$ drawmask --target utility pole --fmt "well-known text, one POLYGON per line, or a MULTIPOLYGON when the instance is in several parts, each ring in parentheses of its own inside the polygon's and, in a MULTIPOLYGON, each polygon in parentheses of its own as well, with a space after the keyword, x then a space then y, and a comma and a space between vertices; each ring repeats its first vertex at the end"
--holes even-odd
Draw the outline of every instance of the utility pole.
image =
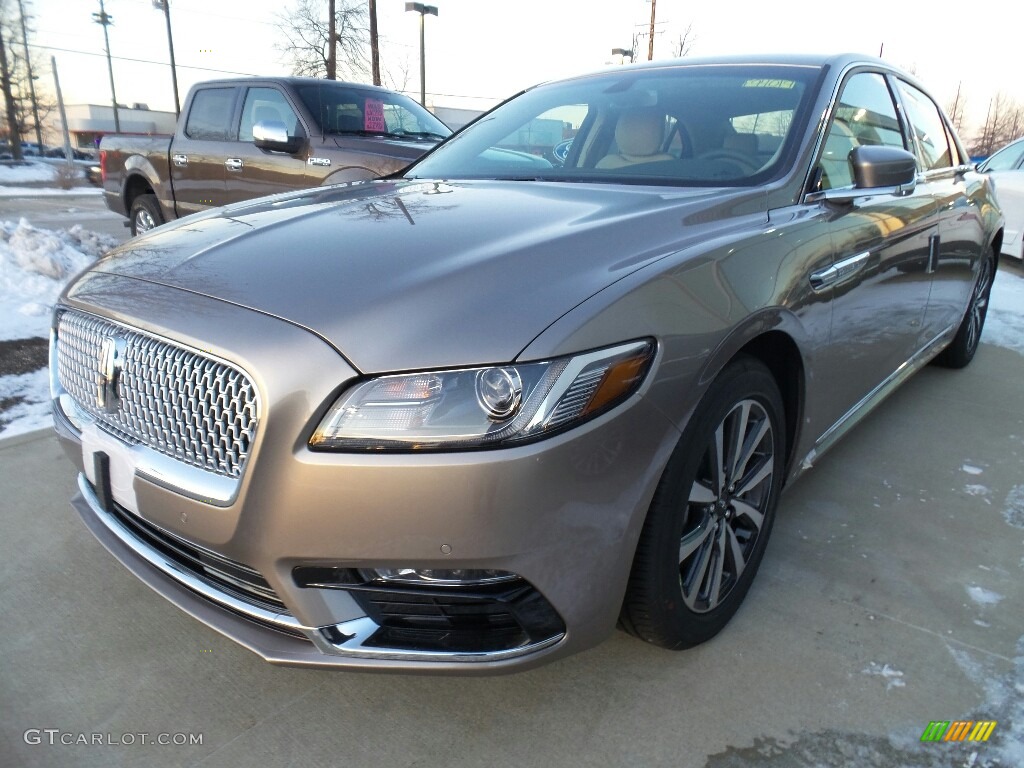
POLYGON ((175 111, 176 117, 180 116, 180 106, 178 86, 176 75, 176 67, 169 7, 169 0, 153 0, 153 6, 157 9, 163 11, 165 15, 168 41, 173 90, 174 94, 175 111))
POLYGON ((381 86, 381 80, 379 54, 376 0, 369 0, 369 12, 371 58, 373 85, 381 86))
POLYGON ((657 0, 651 0, 652 10, 650 23, 649 38, 648 61, 653 60, 654 39, 655 31, 656 1, 657 0))
POLYGON ((14 160, 19 161, 23 160, 23 156, 21 144, 21 136, 11 86, 10 70, 8 64, 6 45, 4 41, 4 30, 0 25, 0 85, 5 101, 7 122, 9 130, 9 143, 12 154, 14 160))
POLYGON ((43 149, 41 134, 41 129, 38 111, 38 104, 34 86, 34 81, 28 44, 27 39, 27 28, 23 0, 18 0, 21 25, 22 39, 24 48, 27 74, 29 86, 37 144, 41 154, 43 149))
POLYGON ((326 77, 331 80, 336 80, 336 66, 337 62, 336 45, 337 41, 336 22, 336 0, 329 0, 328 46, 327 72, 326 77))
POLYGON ((102 26, 105 40, 105 47, 112 97, 113 114, 116 134, 121 132, 114 79, 107 27, 113 22, 113 18, 105 12, 104 4, 104 0, 99 0, 101 9, 99 13, 92 13, 94 21, 102 26))
POLYGON ((54 79, 55 88, 62 128, 63 138, 63 143, 66 163, 69 170, 74 169, 73 153, 70 142, 66 113, 59 81, 57 65, 55 56, 51 56, 51 67, 54 79))

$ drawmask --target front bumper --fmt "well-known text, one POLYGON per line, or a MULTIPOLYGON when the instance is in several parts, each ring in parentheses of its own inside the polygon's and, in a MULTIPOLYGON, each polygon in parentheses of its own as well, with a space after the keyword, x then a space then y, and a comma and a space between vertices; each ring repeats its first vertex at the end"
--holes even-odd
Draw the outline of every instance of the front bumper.
MULTIPOLYGON (((404 454, 346 454, 309 451, 306 444, 310 430, 354 372, 337 353, 307 331, 219 302, 191 296, 194 313, 166 301, 167 313, 146 330, 231 361, 253 375, 263 405, 254 446, 233 498, 214 503, 155 479, 114 436, 93 428, 84 436, 57 414, 58 432, 67 453, 82 473, 74 506, 101 543, 145 583, 194 617, 272 662, 293 665, 443 672, 497 672, 528 667, 595 645, 608 636, 615 626, 640 530, 655 487, 679 434, 666 417, 641 395, 581 427, 527 446, 462 453, 404 454), (521 577, 510 587, 433 594, 342 584, 322 588, 299 582, 295 569, 365 570, 394 568, 498 570, 521 577), (105 484, 95 457, 106 455, 115 482, 105 484), (167 552, 167 547, 185 549, 198 568, 167 552), (282 348, 303 365, 280 365, 282 348), (224 329, 224 338, 210 338, 209 328, 224 329)), ((92 305, 126 293, 127 281, 115 292, 94 293, 92 305)), ((129 324, 133 319, 122 311, 114 316, 129 324)))

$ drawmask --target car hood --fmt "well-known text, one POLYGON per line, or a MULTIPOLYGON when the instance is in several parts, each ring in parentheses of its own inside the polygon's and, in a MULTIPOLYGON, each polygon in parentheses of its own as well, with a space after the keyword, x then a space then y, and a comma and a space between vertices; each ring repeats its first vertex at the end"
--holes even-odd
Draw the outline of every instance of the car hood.
POLYGON ((763 192, 500 181, 434 182, 396 180, 324 188, 253 201, 190 217, 124 244, 93 268, 98 271, 132 277, 220 299, 288 320, 324 337, 363 373, 509 362, 558 317, 629 273, 679 250, 690 239, 706 237, 710 226, 742 209, 749 214, 764 206, 763 192))

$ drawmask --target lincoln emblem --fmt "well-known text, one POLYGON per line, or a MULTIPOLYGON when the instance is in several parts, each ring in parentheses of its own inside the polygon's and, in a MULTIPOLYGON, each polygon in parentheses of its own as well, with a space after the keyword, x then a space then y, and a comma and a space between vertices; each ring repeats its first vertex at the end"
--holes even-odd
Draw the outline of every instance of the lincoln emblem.
POLYGON ((99 374, 97 386, 97 404, 99 408, 108 413, 116 412, 118 405, 118 382, 123 366, 126 343, 125 339, 114 337, 106 337, 101 344, 99 374))

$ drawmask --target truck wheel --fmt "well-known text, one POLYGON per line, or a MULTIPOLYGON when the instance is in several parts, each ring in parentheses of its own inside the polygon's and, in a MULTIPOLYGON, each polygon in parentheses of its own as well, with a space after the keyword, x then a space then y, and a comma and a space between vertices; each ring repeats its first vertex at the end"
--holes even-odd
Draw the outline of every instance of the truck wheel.
POLYGON ((164 222, 157 199, 154 194, 144 194, 136 197, 132 203, 130 211, 130 226, 131 234, 135 236, 152 229, 164 222))

